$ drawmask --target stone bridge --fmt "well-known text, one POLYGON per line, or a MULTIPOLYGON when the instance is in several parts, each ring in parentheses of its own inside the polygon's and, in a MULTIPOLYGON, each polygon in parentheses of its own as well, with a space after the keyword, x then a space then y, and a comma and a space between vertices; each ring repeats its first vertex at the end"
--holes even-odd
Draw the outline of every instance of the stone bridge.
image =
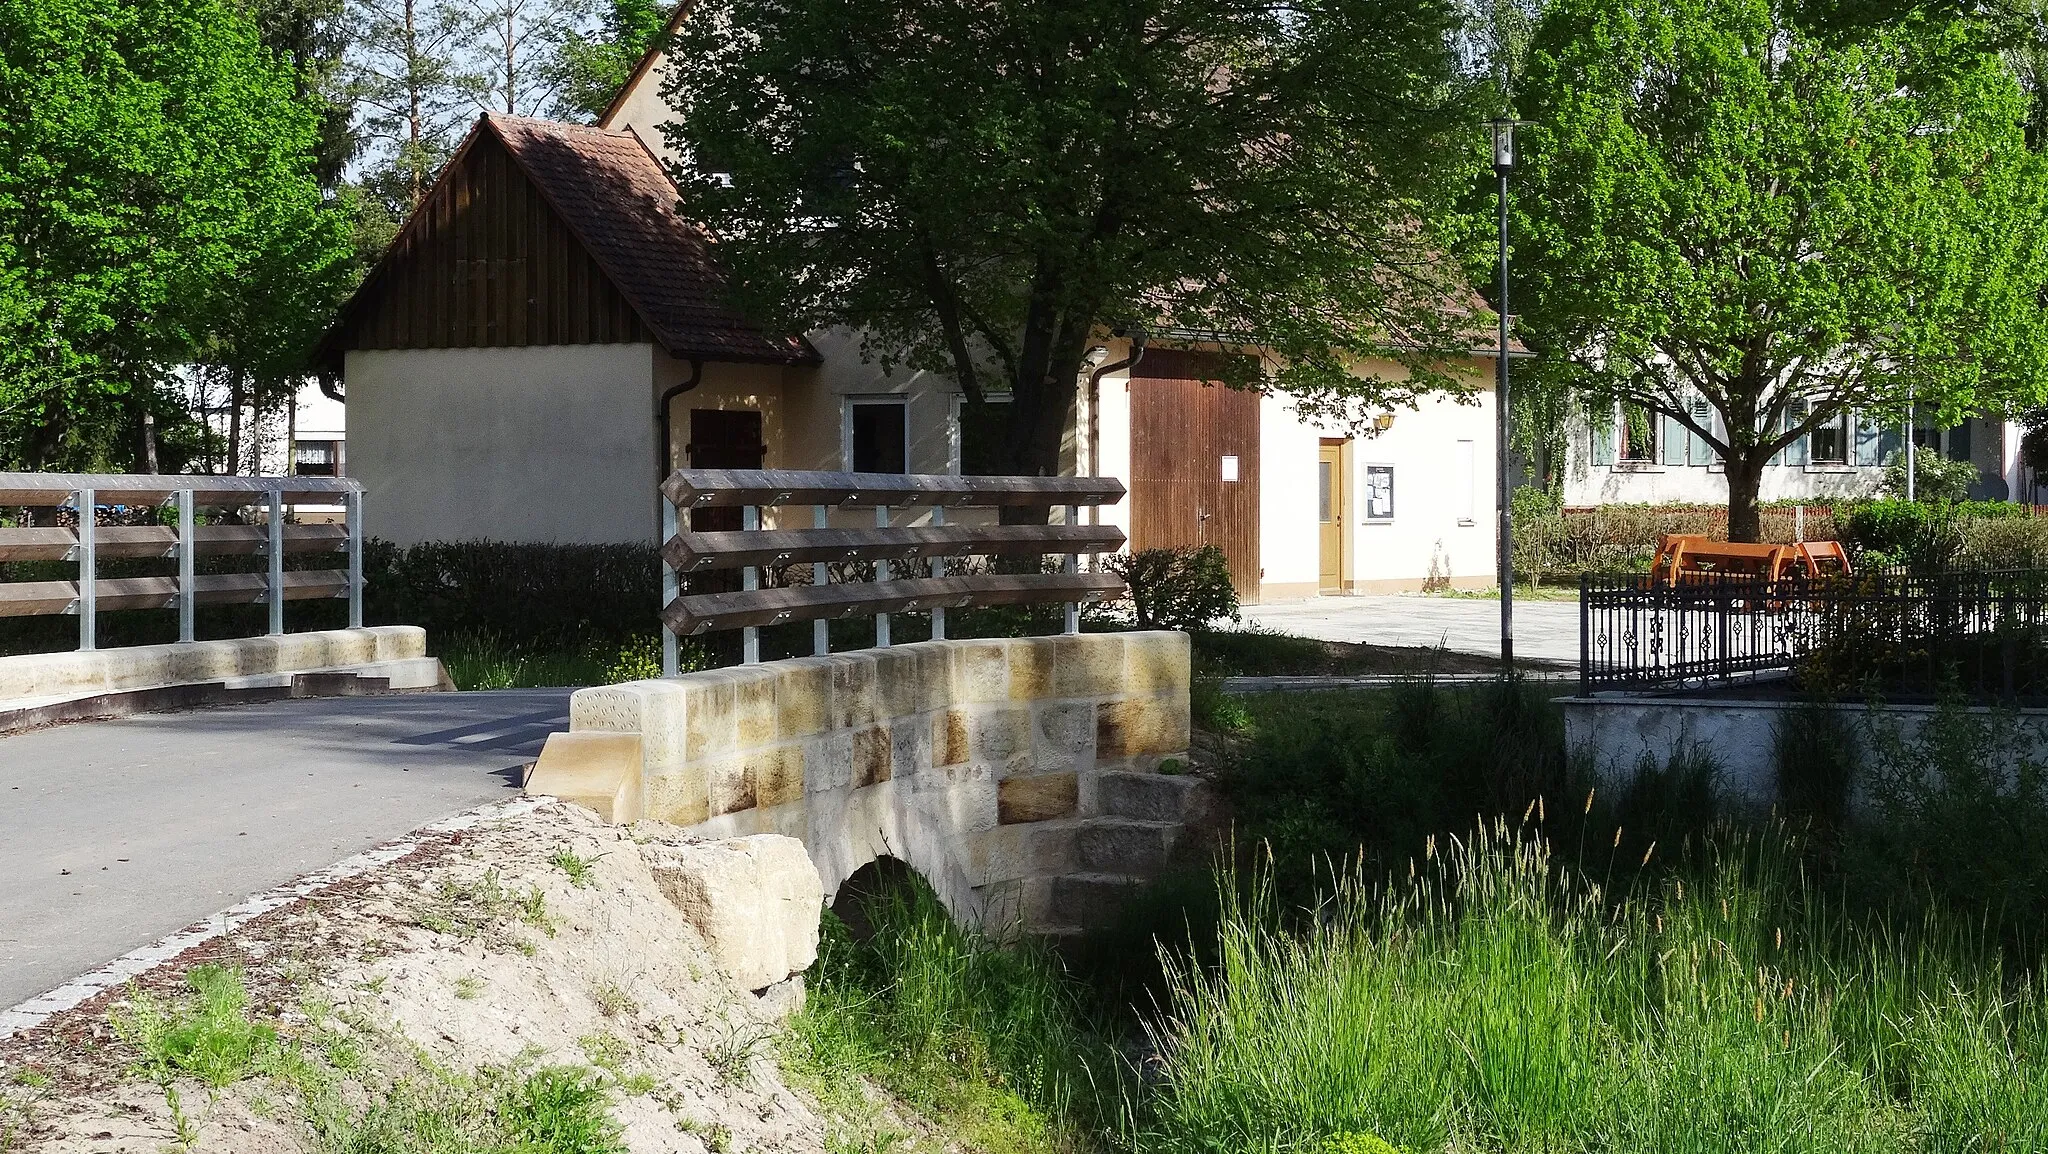
POLYGON ((997 931, 1070 932, 1111 915, 1131 888, 1200 850, 1194 831, 1211 824, 1214 804, 1205 783, 1184 773, 1189 742, 1190 640, 1173 631, 928 642, 748 665, 580 690, 571 698, 571 732, 552 737, 526 788, 591 805, 612 820, 660 819, 709 838, 778 832, 804 841, 830 895, 871 862, 898 859, 926 877, 955 916, 997 931))

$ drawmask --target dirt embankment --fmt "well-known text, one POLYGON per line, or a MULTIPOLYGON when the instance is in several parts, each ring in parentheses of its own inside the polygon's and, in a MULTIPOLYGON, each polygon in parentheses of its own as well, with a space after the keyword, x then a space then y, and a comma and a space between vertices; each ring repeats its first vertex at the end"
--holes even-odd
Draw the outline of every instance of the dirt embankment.
POLYGON ((0 1150, 155 1154, 166 1149, 248 1152, 445 1151, 827 1151, 831 1127, 803 1093, 785 1084, 773 1056, 782 1018, 801 996, 800 977, 757 996, 718 970, 713 951, 666 893, 656 872, 686 841, 667 828, 606 828, 581 809, 552 803, 459 833, 428 838, 409 856, 260 918, 0 1045, 0 1150))

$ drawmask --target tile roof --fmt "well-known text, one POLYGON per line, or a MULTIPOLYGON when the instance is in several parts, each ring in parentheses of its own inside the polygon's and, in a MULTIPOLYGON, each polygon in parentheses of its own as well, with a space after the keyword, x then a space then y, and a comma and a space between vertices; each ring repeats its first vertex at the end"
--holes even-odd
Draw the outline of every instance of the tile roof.
POLYGON ((677 213, 678 193, 656 158, 632 132, 487 113, 478 131, 492 131, 670 353, 689 359, 814 363, 818 355, 801 336, 771 334, 750 323, 722 299, 725 279, 713 260, 710 241, 677 213))

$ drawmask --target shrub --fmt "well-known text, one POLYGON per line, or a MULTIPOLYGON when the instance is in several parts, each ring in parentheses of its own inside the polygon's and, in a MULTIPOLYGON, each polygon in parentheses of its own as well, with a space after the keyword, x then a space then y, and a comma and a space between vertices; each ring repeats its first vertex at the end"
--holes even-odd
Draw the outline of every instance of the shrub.
MULTIPOLYGON (((1965 499, 1971 486, 1978 480, 1978 471, 1973 462, 1950 460, 1933 451, 1921 450, 1914 453, 1914 496, 1916 500, 1930 503, 1957 502, 1965 499)), ((1904 499, 1906 470, 1904 452, 1892 453, 1885 466, 1884 490, 1887 495, 1899 499, 1904 499)))
POLYGON ((403 548, 375 541, 366 552, 366 618, 373 622, 423 625, 431 636, 491 635, 517 651, 551 650, 583 652, 594 644, 609 650, 656 631, 660 597, 659 557, 651 545, 565 545, 472 541, 423 543, 403 548))
POLYGON ((1129 587, 1133 611, 1139 627, 1200 631, 1217 619, 1239 620, 1238 600, 1223 551, 1214 545, 1148 549, 1106 558, 1103 563, 1108 570, 1123 578, 1129 587))
POLYGON ((2048 562, 2048 520, 2032 517, 2024 507, 1999 503, 1992 508, 2016 510, 2020 515, 1970 516, 1960 520, 1961 562, 1966 567, 1984 569, 2012 569, 2033 568, 2048 562))
POLYGON ((1939 569, 1953 563, 1964 542, 1952 507, 1899 500, 1883 500, 1860 504, 1850 515, 1843 537, 1857 566, 1864 569, 1906 566, 1921 570, 1939 569))

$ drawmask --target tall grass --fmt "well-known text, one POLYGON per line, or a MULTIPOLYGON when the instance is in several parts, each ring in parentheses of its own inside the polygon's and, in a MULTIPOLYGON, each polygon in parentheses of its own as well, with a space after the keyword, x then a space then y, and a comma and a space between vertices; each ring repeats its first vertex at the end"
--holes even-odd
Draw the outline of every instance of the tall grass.
POLYGON ((1446 841, 1401 885, 1374 885, 1362 871, 1340 877, 1308 928, 1277 929, 1272 885, 1227 886, 1216 964, 1198 968, 1169 960, 1170 995, 1150 1034, 1158 1055, 1157 1090, 1133 1109, 1133 1145, 1144 1150, 1312 1152, 1342 1134, 1374 1134, 1406 1149, 1529 1151, 2015 1151, 2048 1149, 2048 1002, 2036 977, 2010 975, 1968 929, 1933 915, 1909 925, 1857 922, 1804 883, 1781 837, 1728 838, 1687 869, 1617 903, 1575 871, 1561 868, 1535 833, 1497 824, 1464 841, 1446 841))
POLYGON ((1120 1058, 1088 1020, 1085 991, 1044 943, 999 944, 955 923, 920 878, 868 899, 861 918, 872 931, 860 941, 829 912, 808 1003, 792 1024, 783 1060, 825 1103, 855 1147, 886 1148, 886 1136, 860 1132, 874 1117, 862 1080, 882 1085, 926 1114, 969 1148, 988 1151, 1068 1149, 1092 1120, 1113 1114, 1120 1058))

